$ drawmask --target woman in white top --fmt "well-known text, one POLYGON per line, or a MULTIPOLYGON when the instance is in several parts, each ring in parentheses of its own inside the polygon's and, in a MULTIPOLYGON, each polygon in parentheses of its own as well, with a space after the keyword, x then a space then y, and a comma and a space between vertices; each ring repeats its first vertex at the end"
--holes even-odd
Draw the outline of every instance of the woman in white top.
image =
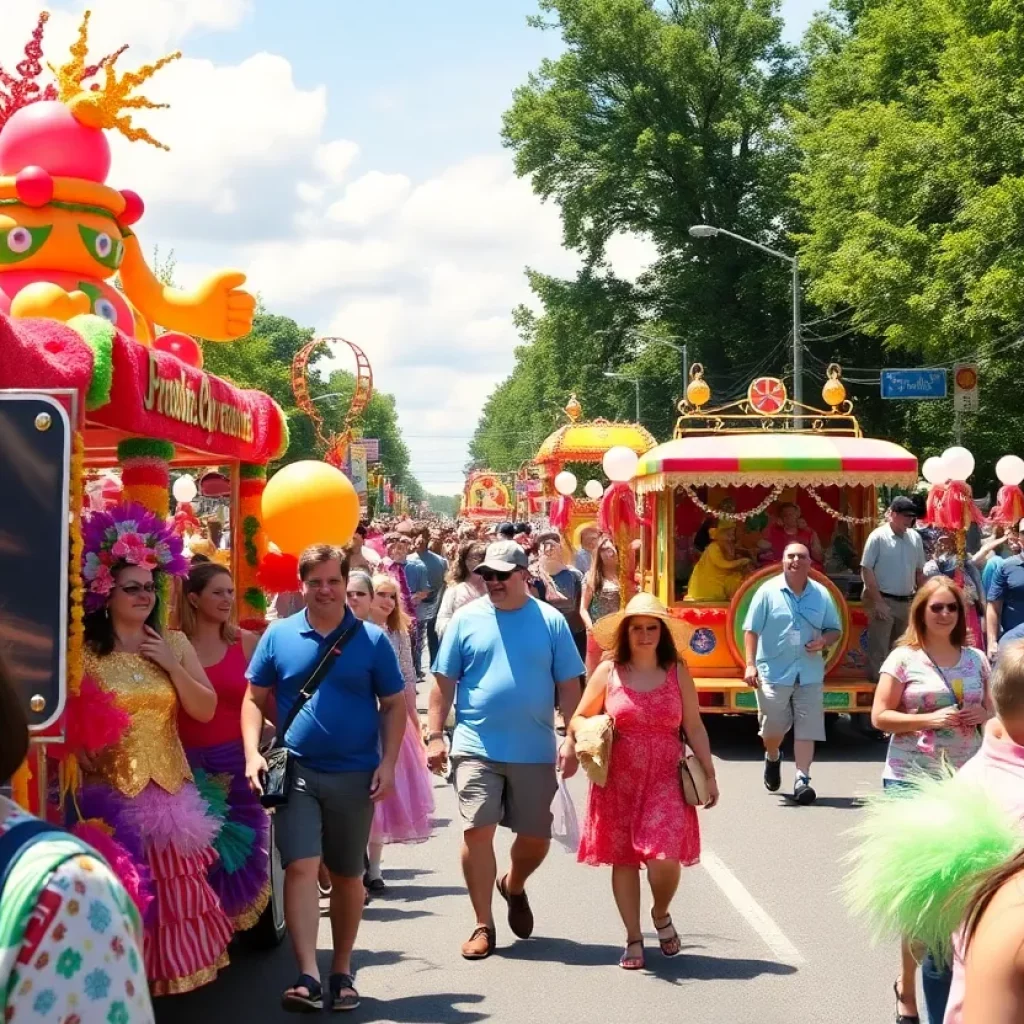
POLYGON ((486 552, 486 544, 478 541, 470 541, 462 544, 459 549, 458 556, 448 578, 447 585, 436 620, 436 629, 438 636, 442 636, 455 612, 464 605, 484 595, 486 591, 482 578, 475 574, 475 569, 484 559, 486 552))

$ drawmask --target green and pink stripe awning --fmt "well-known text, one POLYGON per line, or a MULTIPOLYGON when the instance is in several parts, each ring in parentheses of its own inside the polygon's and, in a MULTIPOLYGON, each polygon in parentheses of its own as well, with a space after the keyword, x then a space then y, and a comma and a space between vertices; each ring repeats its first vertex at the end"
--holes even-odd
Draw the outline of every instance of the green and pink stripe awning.
POLYGON ((659 490, 666 486, 754 484, 793 486, 859 485, 914 486, 918 481, 917 458, 895 443, 879 439, 818 434, 750 433, 691 436, 679 438, 658 446, 641 456, 635 475, 640 491, 659 490))

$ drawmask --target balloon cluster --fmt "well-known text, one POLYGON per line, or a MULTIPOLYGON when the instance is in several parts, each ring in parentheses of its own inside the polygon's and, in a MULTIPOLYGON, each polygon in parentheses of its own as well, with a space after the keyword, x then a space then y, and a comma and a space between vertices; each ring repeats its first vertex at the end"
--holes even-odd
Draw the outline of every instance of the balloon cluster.
POLYGON ((966 482, 975 469, 975 459, 969 450, 961 446, 955 446, 948 449, 940 456, 926 459, 922 467, 922 474, 930 485, 924 521, 927 525, 955 531, 965 530, 973 523, 981 524, 984 520, 974 501, 970 486, 966 482))
POLYGON ((635 474, 639 458, 633 450, 624 446, 616 446, 606 452, 603 459, 603 468, 611 483, 602 498, 599 514, 599 525, 602 531, 614 536, 624 532, 632 532, 643 523, 637 512, 635 497, 629 482, 635 474))
POLYGON ((999 459, 995 468, 996 475, 1001 484, 996 503, 990 513, 989 520, 993 523, 1005 526, 1017 525, 1024 516, 1024 493, 1019 485, 1024 481, 1024 459, 1014 455, 1006 455, 999 459))

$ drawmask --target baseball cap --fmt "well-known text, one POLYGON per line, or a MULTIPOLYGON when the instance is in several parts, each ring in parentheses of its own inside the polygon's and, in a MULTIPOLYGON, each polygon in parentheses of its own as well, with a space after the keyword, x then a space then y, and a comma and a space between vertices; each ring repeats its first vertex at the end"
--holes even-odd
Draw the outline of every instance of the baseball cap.
POLYGON ((910 498, 906 496, 897 496, 891 503, 889 509, 892 513, 910 516, 917 518, 919 514, 919 510, 917 504, 910 498))
POLYGON ((526 569, 529 565, 528 555, 522 547, 514 541, 507 541, 503 540, 489 544, 486 550, 485 560, 477 566, 475 572, 479 573, 482 569, 488 569, 498 572, 510 572, 516 569, 526 569))

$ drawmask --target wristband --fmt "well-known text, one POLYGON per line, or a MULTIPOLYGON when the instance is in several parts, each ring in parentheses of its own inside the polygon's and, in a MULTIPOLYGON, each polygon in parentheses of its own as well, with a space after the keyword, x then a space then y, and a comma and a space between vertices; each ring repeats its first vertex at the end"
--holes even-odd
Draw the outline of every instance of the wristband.
POLYGON ((431 742, 435 740, 443 738, 443 732, 436 732, 432 733, 429 733, 427 737, 427 741, 431 742))

